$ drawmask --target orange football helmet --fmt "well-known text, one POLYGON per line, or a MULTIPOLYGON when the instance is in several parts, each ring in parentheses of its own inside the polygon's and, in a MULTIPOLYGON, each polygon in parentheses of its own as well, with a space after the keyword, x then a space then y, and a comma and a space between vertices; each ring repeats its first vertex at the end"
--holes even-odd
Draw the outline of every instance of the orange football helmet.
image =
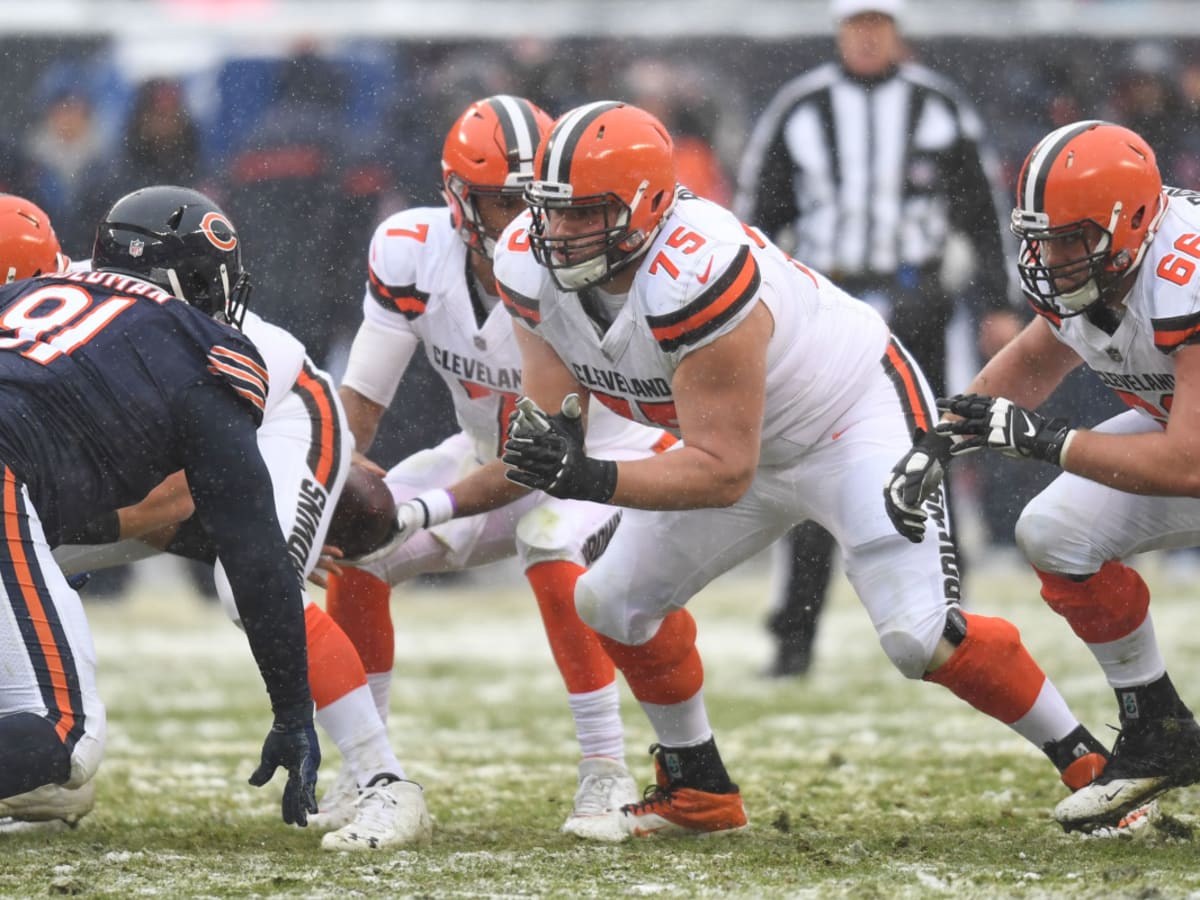
POLYGON ((675 201, 676 177, 673 140, 661 122, 643 109, 619 102, 601 101, 578 107, 559 118, 539 148, 535 163, 535 177, 526 190, 526 200, 534 215, 530 233, 531 251, 563 290, 574 291, 606 281, 645 253, 675 201), (590 230, 556 234, 551 220, 569 212, 596 222, 590 230))
POLYGON ((1136 271, 1165 211, 1161 178, 1153 150, 1138 134, 1124 127, 1101 121, 1081 121, 1059 128, 1041 140, 1025 160, 1017 182, 1017 204, 1012 214, 1011 229, 1021 242, 1018 265, 1025 292, 1036 308, 1058 317, 1076 315, 1113 296, 1124 278, 1136 271))
POLYGON ((534 154, 542 137, 549 131, 552 121, 548 114, 527 99, 506 95, 496 95, 471 104, 454 123, 445 140, 442 154, 443 194, 451 211, 453 223, 463 241, 473 250, 490 259, 500 230, 488 229, 482 220, 475 198, 484 195, 522 195, 525 185, 532 179, 534 154))
POLYGON ((0 271, 5 283, 46 274, 55 274, 65 271, 70 261, 63 253, 47 214, 34 203, 16 195, 0 194, 0 271))

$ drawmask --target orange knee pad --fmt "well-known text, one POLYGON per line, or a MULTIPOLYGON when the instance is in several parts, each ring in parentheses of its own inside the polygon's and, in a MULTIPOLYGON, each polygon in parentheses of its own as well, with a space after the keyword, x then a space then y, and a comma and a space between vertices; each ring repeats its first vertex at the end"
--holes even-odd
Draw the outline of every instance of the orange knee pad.
POLYGON ((685 610, 680 608, 666 617, 653 637, 644 644, 634 646, 623 644, 603 635, 599 636, 602 645, 615 665, 623 674, 635 698, 642 702, 664 705, 682 702, 689 699, 699 692, 703 684, 703 666, 695 645, 696 631, 695 619, 685 610))
POLYGON ((1136 571, 1118 561, 1109 561, 1095 574, 1083 581, 1035 570, 1042 582, 1042 597, 1050 608, 1065 618, 1078 637, 1090 644, 1107 643, 1129 635, 1145 621, 1149 605, 1149 589, 1136 571))
POLYGON ((948 660, 936 670, 926 675, 925 680, 942 685, 975 708, 1010 726, 1033 708, 1047 677, 1024 647, 1016 627, 1004 619, 962 613, 966 624, 966 635, 948 660))

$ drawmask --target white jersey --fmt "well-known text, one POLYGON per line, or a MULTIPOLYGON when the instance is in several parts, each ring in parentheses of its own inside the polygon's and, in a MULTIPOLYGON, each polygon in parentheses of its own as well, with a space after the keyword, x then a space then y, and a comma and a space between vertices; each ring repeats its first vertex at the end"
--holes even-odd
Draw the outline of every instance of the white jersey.
MULTIPOLYGON (((365 296, 363 329, 382 329, 394 336, 394 351, 383 358, 362 358, 365 352, 377 353, 356 340, 342 383, 384 407, 388 406, 419 340, 431 365, 449 388, 459 426, 471 439, 477 459, 482 463, 498 457, 506 434, 508 417, 521 393, 521 358, 510 319, 498 302, 487 312, 468 272, 468 250, 452 225, 447 208, 414 208, 392 215, 377 228, 369 249, 369 279, 365 296)), ((593 405, 589 413, 589 451, 601 457, 618 448, 653 446, 659 434, 629 424, 593 405)))
POLYGON ((672 387, 676 368, 689 353, 732 331, 762 300, 774 318, 774 331, 768 346, 766 396, 760 464, 777 465, 793 459, 798 451, 812 446, 859 399, 885 353, 889 338, 887 326, 873 309, 849 296, 822 276, 791 259, 721 207, 681 189, 674 208, 642 260, 627 299, 607 331, 602 333, 583 308, 584 295, 560 291, 528 248, 529 212, 517 218, 497 243, 495 269, 505 303, 513 317, 546 340, 599 402, 629 419, 679 432, 672 387))
POLYGON ((1082 314, 1058 321, 1045 315, 1057 337, 1073 349, 1124 402, 1165 426, 1170 412, 1175 383, 1175 366, 1172 354, 1181 346, 1200 342, 1200 227, 1200 193, 1170 189, 1164 196, 1167 207, 1157 234, 1147 249, 1132 287, 1125 301, 1123 318, 1111 336, 1082 314))
POLYGON ((246 311, 241 331, 254 343, 263 359, 269 374, 269 389, 264 411, 264 423, 283 398, 293 390, 306 362, 306 350, 301 342, 285 330, 264 320, 251 311, 246 311))

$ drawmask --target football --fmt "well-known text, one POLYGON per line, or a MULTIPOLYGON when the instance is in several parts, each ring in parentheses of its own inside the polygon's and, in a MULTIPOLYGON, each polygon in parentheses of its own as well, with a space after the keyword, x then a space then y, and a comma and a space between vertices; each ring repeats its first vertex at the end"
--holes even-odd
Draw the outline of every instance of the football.
POLYGON ((352 465, 333 514, 325 543, 339 548, 347 559, 360 557, 377 549, 385 543, 392 534, 396 512, 395 504, 389 489, 380 477, 357 465, 352 465))

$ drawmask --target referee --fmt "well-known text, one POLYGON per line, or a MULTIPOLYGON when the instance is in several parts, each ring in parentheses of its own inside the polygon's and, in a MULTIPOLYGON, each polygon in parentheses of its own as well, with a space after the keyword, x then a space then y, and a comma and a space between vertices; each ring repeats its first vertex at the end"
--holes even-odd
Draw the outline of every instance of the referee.
MULTIPOLYGON (((821 270, 848 292, 880 310, 896 336, 917 357, 938 396, 945 396, 946 334, 956 300, 942 284, 942 268, 950 234, 962 234, 973 247, 974 265, 966 293, 980 326, 980 353, 988 357, 1013 336, 1022 324, 1013 309, 990 162, 981 146, 982 126, 973 108, 953 83, 921 65, 904 61, 905 48, 896 22, 903 0, 832 0, 839 58, 790 80, 775 94, 755 126, 740 165, 735 211, 805 263, 821 270)), ((817 620, 829 582, 833 537, 811 522, 793 530, 783 586, 767 623, 778 644, 769 675, 801 675, 810 667, 817 620)))

